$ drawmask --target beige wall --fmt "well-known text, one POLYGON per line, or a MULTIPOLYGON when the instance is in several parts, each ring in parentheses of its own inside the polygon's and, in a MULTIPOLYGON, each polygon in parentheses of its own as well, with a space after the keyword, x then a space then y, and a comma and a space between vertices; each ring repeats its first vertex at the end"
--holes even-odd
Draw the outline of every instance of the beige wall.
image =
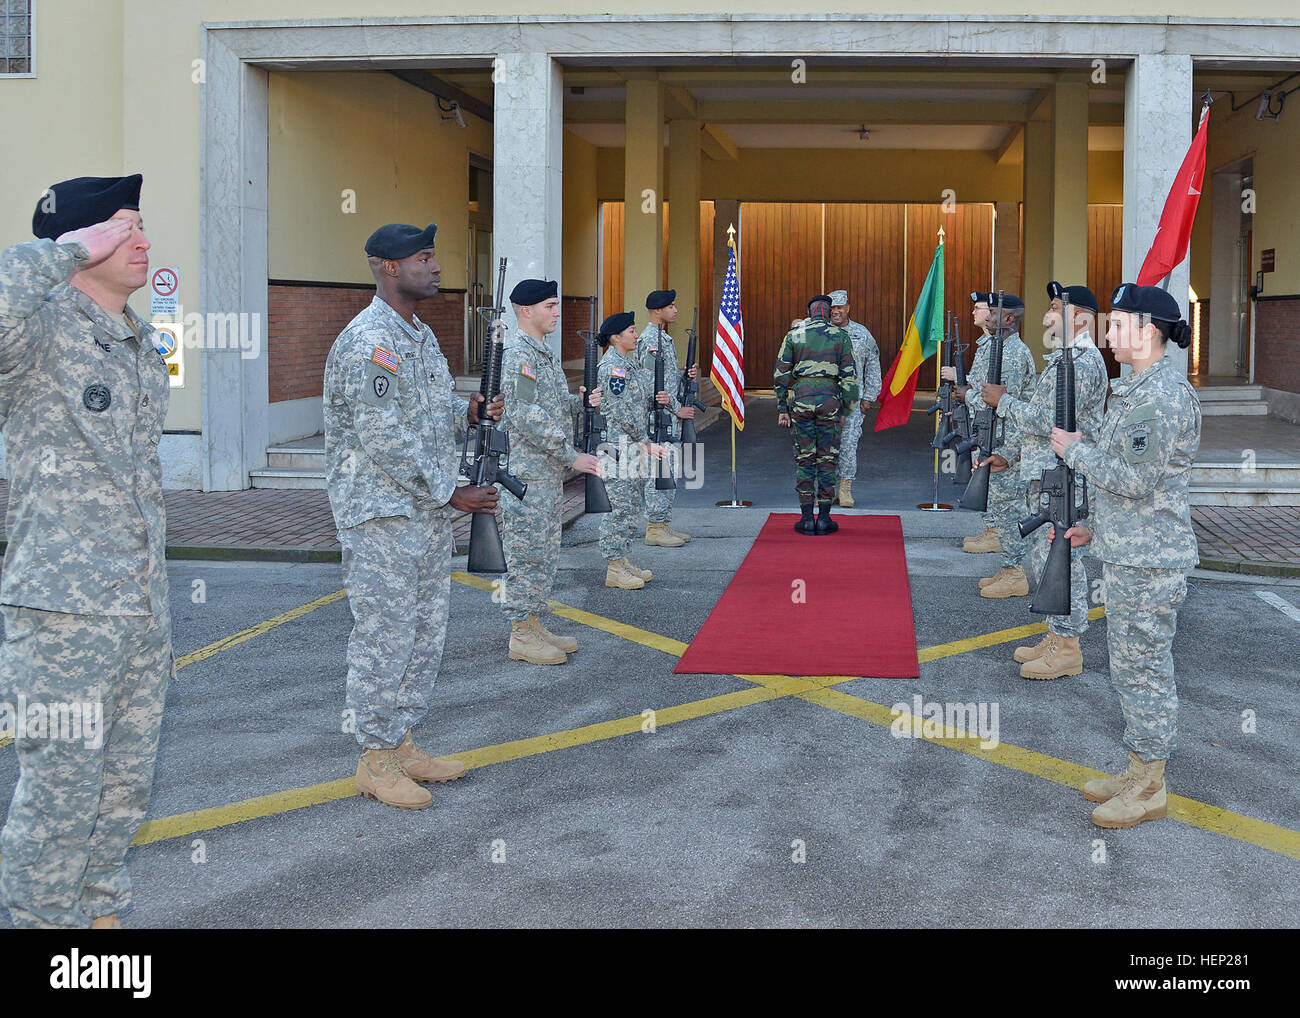
POLYGON ((563 167, 562 287, 565 295, 582 296, 597 293, 598 258, 597 253, 600 241, 599 208, 597 198, 597 148, 571 132, 567 130, 564 134, 563 167))
POLYGON ((491 125, 465 112, 466 130, 440 120, 436 98, 386 73, 330 72, 274 72, 269 78, 269 271, 271 278, 337 282, 372 282, 364 254, 364 242, 376 227, 390 222, 439 223, 437 255, 446 289, 464 289, 467 282, 468 157, 470 150, 490 156, 492 151, 491 125), (344 212, 345 189, 355 193, 355 212, 344 212))

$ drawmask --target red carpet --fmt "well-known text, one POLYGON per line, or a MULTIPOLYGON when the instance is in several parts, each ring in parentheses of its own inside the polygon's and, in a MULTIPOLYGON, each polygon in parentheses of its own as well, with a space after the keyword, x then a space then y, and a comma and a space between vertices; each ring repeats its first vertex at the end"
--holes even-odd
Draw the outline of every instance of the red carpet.
POLYGON ((900 518, 896 516, 836 516, 840 529, 833 535, 812 538, 793 531, 796 514, 771 514, 730 584, 675 668, 675 673, 816 676, 846 675, 897 678, 920 676, 900 518))

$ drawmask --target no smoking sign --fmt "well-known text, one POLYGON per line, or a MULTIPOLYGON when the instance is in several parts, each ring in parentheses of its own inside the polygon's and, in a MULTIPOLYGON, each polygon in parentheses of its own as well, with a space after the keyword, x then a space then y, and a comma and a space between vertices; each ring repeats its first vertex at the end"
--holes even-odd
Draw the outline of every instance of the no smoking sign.
POLYGON ((170 267, 159 267, 153 270, 150 279, 150 316, 178 314, 178 303, 179 277, 177 269, 170 267))

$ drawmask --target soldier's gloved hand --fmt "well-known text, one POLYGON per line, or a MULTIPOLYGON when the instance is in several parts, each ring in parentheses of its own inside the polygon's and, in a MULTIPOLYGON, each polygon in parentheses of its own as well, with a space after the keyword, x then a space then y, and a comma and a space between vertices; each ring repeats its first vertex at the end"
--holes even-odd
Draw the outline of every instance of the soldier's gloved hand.
POLYGON ((498 503, 498 493, 495 487, 491 486, 482 487, 470 485, 456 487, 452 495, 450 501, 451 506, 458 511, 470 513, 495 513, 498 503))
POLYGON ((80 267, 85 268, 99 264, 116 252, 119 247, 129 239, 135 225, 130 219, 111 219, 104 222, 66 233, 57 238, 56 244, 79 243, 89 252, 89 259, 80 267))
POLYGON ((778 416, 778 426, 785 428, 789 428, 791 425, 791 419, 789 413, 780 413, 778 416))
MULTIPOLYGON (((602 389, 598 386, 592 390, 588 399, 589 405, 594 409, 599 409, 601 403, 602 393, 602 389)), ((585 386, 579 386, 579 393, 580 396, 586 392, 585 386)))
MULTIPOLYGON (((1088 528, 1082 524, 1076 524, 1068 529, 1065 535, 1069 540, 1072 547, 1079 547, 1089 542, 1092 538, 1092 534, 1088 528)), ((1049 525, 1049 541, 1054 540, 1055 534, 1055 529, 1053 525, 1049 525)))
POLYGON ((572 469, 584 474, 593 474, 597 476, 602 476, 603 472, 599 458, 595 454, 585 453, 579 453, 570 465, 572 469))

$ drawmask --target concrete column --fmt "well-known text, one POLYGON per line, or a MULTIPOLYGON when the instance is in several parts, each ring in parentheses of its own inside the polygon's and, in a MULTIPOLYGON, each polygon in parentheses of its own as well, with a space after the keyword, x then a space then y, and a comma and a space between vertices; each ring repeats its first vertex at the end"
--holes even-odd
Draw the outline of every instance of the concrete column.
POLYGON ((1202 341, 1209 344, 1209 374, 1221 376, 1237 374, 1235 365, 1238 349, 1238 316, 1244 309, 1239 298, 1239 259, 1237 246, 1241 231, 1242 213, 1241 206, 1242 174, 1233 170, 1213 174, 1212 206, 1211 289, 1200 297, 1210 299, 1210 317, 1202 322, 1202 341))
MULTIPOLYGON (((563 77, 560 65, 543 52, 499 53, 495 74, 493 136, 494 275, 498 257, 508 257, 506 293, 522 278, 560 279, 562 266, 563 77)), ((558 327, 549 340, 557 357, 561 349, 561 331, 558 327)), ((505 315, 509 328, 514 329, 515 317, 507 301, 505 315)))
MULTIPOLYGON (((1172 184, 1190 144, 1193 130, 1192 58, 1188 55, 1145 54, 1136 56, 1125 77, 1124 200, 1122 264, 1124 281, 1134 281, 1153 241, 1160 216, 1172 184)), ((1188 302, 1189 264, 1186 258, 1172 273, 1167 287, 1186 315, 1188 302)), ((1187 352, 1170 343, 1166 354, 1181 371, 1187 372, 1187 352)))
POLYGON ((1023 239, 1024 247, 1024 271, 1022 299, 1026 302, 1026 316, 1022 339, 1039 360, 1046 354, 1041 319, 1046 298, 1046 287, 1052 278, 1053 190, 1052 127, 1048 121, 1029 121, 1024 126, 1024 183, 1023 187, 1024 217, 1023 239))
POLYGON ((699 298, 700 169, 701 165, 700 142, 701 122, 694 119, 682 119, 669 122, 669 168, 668 177, 671 212, 669 220, 669 266, 668 285, 678 291, 679 325, 675 330, 674 340, 680 359, 685 356, 687 340, 686 333, 692 311, 699 298))
MULTIPOLYGON (((1063 80, 1056 83, 1052 123, 1052 258, 1050 268, 1053 277, 1065 285, 1086 282, 1087 265, 1088 161, 1088 87, 1085 80, 1063 80)), ((1047 302, 1046 292, 1041 288, 1027 295, 1031 316, 1047 302)))
POLYGON ((1018 202, 999 202, 995 204, 994 261, 994 277, 992 283, 993 291, 999 289, 1018 294, 1020 290, 1020 211, 1018 202))
POLYGON ((636 313, 640 322, 644 324, 644 301, 646 294, 662 285, 663 261, 663 226, 662 203, 664 192, 664 107, 663 86, 653 71, 633 78, 626 82, 625 132, 625 309, 636 313))

